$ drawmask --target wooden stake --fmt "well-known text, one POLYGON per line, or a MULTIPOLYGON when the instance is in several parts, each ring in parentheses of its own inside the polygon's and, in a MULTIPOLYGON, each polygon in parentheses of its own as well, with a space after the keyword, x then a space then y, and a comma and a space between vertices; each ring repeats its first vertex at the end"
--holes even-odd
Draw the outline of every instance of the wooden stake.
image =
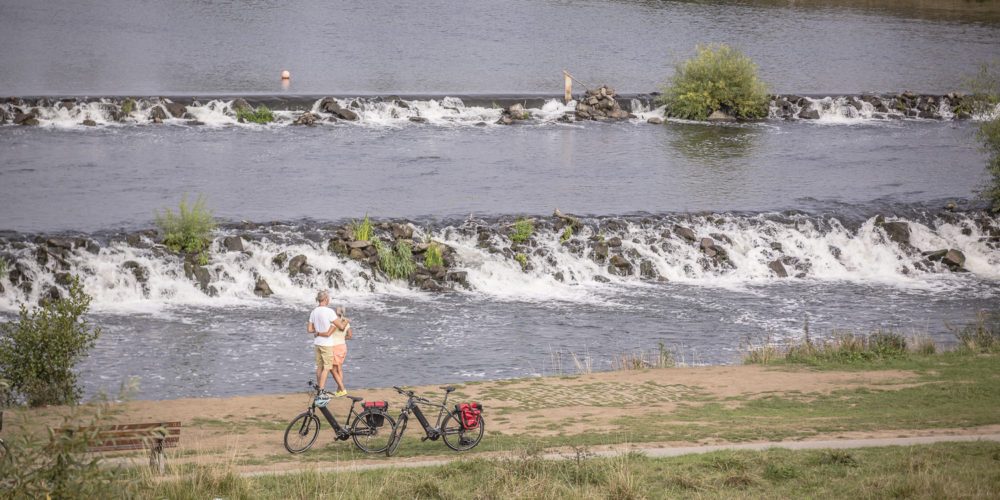
POLYGON ((566 104, 572 100, 572 78, 568 72, 564 70, 564 87, 565 93, 564 98, 566 104))

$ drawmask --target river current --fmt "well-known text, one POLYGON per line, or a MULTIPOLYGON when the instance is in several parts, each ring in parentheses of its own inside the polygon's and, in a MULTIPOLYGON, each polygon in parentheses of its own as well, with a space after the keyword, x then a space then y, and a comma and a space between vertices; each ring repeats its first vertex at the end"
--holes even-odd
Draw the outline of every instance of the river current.
POLYGON ((942 94, 959 89, 962 77, 1000 51, 1000 27, 989 13, 927 9, 791 8, 768 2, 527 2, 510 4, 499 17, 492 2, 424 2, 417 6, 304 2, 292 14, 272 3, 45 3, 11 1, 0 6, 0 95, 45 97, 37 126, 0 125, 0 255, 32 280, 29 287, 0 276, 0 316, 11 319, 20 303, 37 303, 69 271, 79 275, 94 299, 91 319, 105 331, 80 370, 88 395, 137 375, 142 399, 286 392, 302 388, 313 372, 305 321, 316 289, 329 287, 357 322, 346 369, 349 388, 501 378, 611 368, 615 355, 655 351, 661 343, 685 363, 732 363, 748 343, 799 337, 807 321, 813 336, 890 329, 952 343, 951 326, 966 322, 1000 298, 1000 255, 993 232, 998 221, 983 214, 974 192, 985 180, 984 159, 975 142, 976 120, 885 117, 837 99, 845 93, 917 91, 942 94), (623 101, 636 117, 619 123, 565 123, 559 119, 573 108, 556 98, 565 68, 587 83, 608 83, 628 93, 651 93, 670 73, 672 64, 691 55, 694 41, 733 43, 757 60, 775 91, 807 94, 820 112, 819 120, 770 120, 745 125, 647 124, 658 111, 648 100, 623 101), (337 228, 366 214, 451 246, 468 283, 443 293, 380 278, 327 246, 337 228), (186 275, 181 259, 158 250, 153 240, 126 238, 152 226, 155 211, 175 206, 183 195, 202 196, 221 222, 210 255, 211 294, 186 275), (192 116, 153 126, 143 105, 123 121, 112 120, 100 96, 174 96, 192 116), (360 120, 299 127, 289 123, 327 94, 358 111, 360 120), (538 220, 528 270, 506 253, 505 228, 520 216, 538 220), (277 103, 278 124, 240 125, 226 110, 237 96, 277 103), (616 238, 637 269, 624 277, 594 256, 593 241, 616 238), (518 98, 527 103, 534 119, 514 126, 495 125, 502 104, 518 98), (550 226, 554 209, 580 217, 579 250, 550 226), (704 250, 678 236, 678 225, 712 241, 727 254, 727 264, 706 259, 704 250), (957 249, 967 258, 961 273, 927 260, 921 252, 957 249), (296 277, 274 261, 281 253, 306 257, 314 273, 296 277), (893 241, 881 219, 907 224, 908 244, 893 241), (92 241, 63 250, 45 243, 50 237, 92 241), (224 237, 239 235, 245 251, 226 251, 224 237), (255 296, 255 282, 264 278, 274 294, 255 296), (282 68, 294 72, 287 89, 275 78, 282 68), (59 104, 67 96, 92 96, 71 107, 59 104), (138 280, 126 261, 142 267, 148 279, 138 280), (37 257, 45 248, 59 250, 59 259, 37 257), (769 266, 783 261, 787 278, 769 266))

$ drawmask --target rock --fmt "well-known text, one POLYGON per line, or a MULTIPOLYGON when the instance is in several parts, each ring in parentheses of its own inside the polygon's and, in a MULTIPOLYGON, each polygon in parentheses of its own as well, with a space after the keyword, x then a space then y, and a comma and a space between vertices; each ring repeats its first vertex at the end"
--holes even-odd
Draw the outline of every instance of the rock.
POLYGON ((594 244, 594 250, 593 252, 594 260, 599 263, 603 262, 607 259, 608 255, 608 247, 607 243, 603 242, 598 242, 594 244))
POLYGON ((363 250, 356 248, 351 248, 348 253, 348 255, 351 259, 358 260, 364 260, 368 257, 363 250))
POLYGON ((260 297, 266 298, 274 294, 270 287, 268 283, 262 278, 258 278, 255 284, 254 294, 260 297))
POLYGON ((342 108, 333 113, 339 118, 344 120, 351 121, 356 121, 359 119, 359 115, 353 111, 346 109, 342 108))
POLYGON ((349 251, 347 244, 343 240, 332 238, 329 242, 327 249, 332 253, 340 255, 347 255, 349 251))
POLYGON ((282 268, 287 260, 288 256, 286 252, 281 252, 272 259, 272 263, 278 268, 282 268))
POLYGON ((639 270, 640 268, 640 276, 645 279, 653 279, 658 277, 658 273, 655 268, 654 264, 648 259, 645 259, 640 262, 639 270))
POLYGON ((716 110, 707 117, 707 121, 712 122, 725 122, 736 121, 735 117, 732 116, 720 110, 716 110))
POLYGON ((135 278, 138 283, 143 284, 147 283, 149 279, 149 271, 147 268, 135 261, 129 260, 122 264, 123 269, 130 272, 135 278))
POLYGON ((93 127, 97 125, 96 121, 95 121, 91 119, 86 119, 82 121, 82 125, 90 127, 93 127))
POLYGON ((658 117, 651 117, 647 119, 647 123, 655 125, 659 125, 664 123, 663 119, 658 117))
POLYGON ((36 261, 39 265, 43 267, 47 265, 49 261, 49 254, 43 247, 38 247, 35 252, 36 261))
POLYGON ((242 110, 252 110, 252 108, 246 100, 242 98, 236 98, 231 102, 230 107, 233 113, 237 113, 242 110))
POLYGON ((597 275, 593 277, 593 281, 601 283, 610 283, 610 279, 600 275, 597 275))
POLYGON ((156 105, 150 109, 149 116, 151 121, 155 123, 160 123, 168 117, 166 112, 164 108, 160 105, 156 105))
POLYGON ((700 242, 700 247, 703 253, 704 253, 709 257, 715 257, 719 253, 714 241, 710 238, 702 238, 700 242))
POLYGON ((553 277, 556 281, 563 282, 565 281, 565 277, 563 271, 559 271, 555 273, 554 272, 553 277))
POLYGON ((206 293, 210 293, 209 284, 211 280, 211 274, 208 268, 201 266, 193 266, 192 271, 194 279, 198 284, 202 291, 206 293))
POLYGON ((447 280, 458 284, 466 289, 471 289, 471 286, 468 281, 468 273, 465 271, 452 271, 447 273, 447 280))
POLYGON ((299 274, 304 274, 307 270, 307 260, 306 256, 299 254, 294 257, 289 261, 288 268, 289 275, 293 277, 299 274))
POLYGON ((164 103, 165 108, 170 114, 172 116, 176 118, 182 118, 187 112, 187 106, 183 104, 174 102, 164 103))
POLYGON ((373 245, 372 244, 371 241, 363 241, 360 240, 356 241, 352 241, 348 243, 348 247, 352 249, 358 249, 363 250, 373 245))
POLYGON ((622 239, 616 236, 611 238, 607 240, 607 243, 608 247, 614 248, 618 248, 622 246, 622 239))
POLYGON ((25 126, 35 126, 39 124, 37 117, 31 113, 16 113, 14 116, 13 121, 15 124, 25 126))
POLYGON ((819 119, 820 115, 819 111, 809 106, 802 108, 798 114, 798 118, 803 119, 819 119))
POLYGON ((73 275, 67 272, 61 272, 59 273, 55 273, 54 277, 55 279, 55 283, 63 286, 68 287, 72 283, 73 279, 73 275))
POLYGON ((783 247, 781 243, 779 242, 771 242, 770 244, 770 248, 778 252, 782 252, 783 251, 783 247))
POLYGON ((67 250, 72 250, 74 247, 74 243, 72 240, 61 238, 50 238, 45 241, 46 246, 53 248, 67 250))
POLYGON ((245 250, 242 238, 239 236, 228 236, 223 239, 223 246, 227 251, 236 252, 241 252, 245 251, 245 250))
POLYGON ((411 122, 418 123, 425 123, 428 121, 427 118, 418 116, 412 116, 407 119, 411 122))
POLYGON ((393 223, 391 227, 392 227, 392 234, 394 239, 412 239, 413 235, 413 227, 408 224, 393 223))
POLYGON ((507 114, 503 114, 495 123, 501 125, 512 125, 514 122, 512 118, 508 115, 507 114))
POLYGON ((769 263, 768 266, 775 274, 778 278, 787 278, 788 274, 784 266, 780 260, 776 260, 769 263))
POLYGON ((314 126, 318 119, 317 116, 309 112, 305 112, 296 119, 292 124, 295 125, 310 126, 314 126))
POLYGON ((690 242, 695 242, 697 239, 695 232, 692 229, 677 225, 675 225, 673 229, 674 233, 681 238, 690 242))
POLYGON ((908 224, 905 222, 884 222, 881 226, 890 240, 902 245, 910 245, 910 230, 908 224))
POLYGON ((964 255, 960 250, 954 249, 948 249, 946 250, 940 250, 932 252, 928 252, 924 254, 928 260, 941 262, 954 271, 962 270, 966 259, 964 255))
POLYGON ((526 120, 531 118, 530 113, 525 109, 523 105, 519 103, 515 103, 510 106, 505 112, 510 115, 513 120, 526 120))

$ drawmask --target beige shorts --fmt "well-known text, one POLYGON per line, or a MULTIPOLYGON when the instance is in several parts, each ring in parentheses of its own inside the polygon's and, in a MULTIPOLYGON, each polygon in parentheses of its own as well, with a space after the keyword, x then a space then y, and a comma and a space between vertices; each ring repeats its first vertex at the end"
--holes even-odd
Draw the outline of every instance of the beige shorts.
POLYGON ((339 366, 343 365, 346 358, 347 350, 346 344, 339 344, 331 347, 332 351, 332 361, 333 365, 339 366))
POLYGON ((323 346, 315 345, 315 353, 316 367, 319 369, 331 369, 333 366, 333 346, 323 346))

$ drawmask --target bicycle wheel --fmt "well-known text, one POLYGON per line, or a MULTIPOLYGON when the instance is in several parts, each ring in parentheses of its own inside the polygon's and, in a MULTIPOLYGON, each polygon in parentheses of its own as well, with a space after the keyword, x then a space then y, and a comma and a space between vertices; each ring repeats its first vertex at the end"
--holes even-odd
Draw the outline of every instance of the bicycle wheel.
POLYGON ((397 450, 405 431, 408 420, 408 416, 404 414, 400 416, 400 420, 396 424, 396 428, 389 446, 386 450, 386 456, 392 457, 397 450))
POLYGON ((444 423, 442 429, 443 439, 446 445, 453 450, 458 451, 466 451, 471 449, 478 445, 484 435, 485 423, 481 415, 478 418, 478 426, 472 429, 466 429, 462 426, 459 415, 455 414, 449 414, 444 423))
POLYGON ((293 419, 286 429, 284 436, 284 445, 287 451, 294 454, 303 452, 309 449, 316 441, 320 427, 320 421, 316 416, 308 412, 304 412, 293 419))
POLYGON ((356 417, 351 427, 351 435, 356 446, 361 450, 367 453, 380 453, 385 451, 394 441, 396 422, 391 416, 381 411, 377 412, 366 410, 356 417), (368 416, 383 418, 382 426, 373 425, 369 421, 368 416))

